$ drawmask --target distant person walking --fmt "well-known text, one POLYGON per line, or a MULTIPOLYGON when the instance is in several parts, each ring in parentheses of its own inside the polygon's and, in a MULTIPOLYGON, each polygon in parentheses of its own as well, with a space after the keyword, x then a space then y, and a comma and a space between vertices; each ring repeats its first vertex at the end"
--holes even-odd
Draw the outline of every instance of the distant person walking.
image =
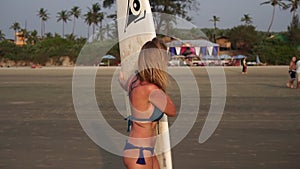
POLYGON ((246 57, 244 57, 241 62, 242 62, 242 74, 247 74, 247 68, 246 57))
POLYGON ((297 85, 297 89, 300 89, 300 58, 296 63, 296 67, 297 77, 297 82, 298 80, 297 85))
POLYGON ((288 88, 294 88, 294 82, 296 79, 296 67, 297 69, 296 62, 297 58, 295 57, 293 57, 290 63, 289 68, 290 80, 286 83, 288 84, 286 84, 288 88))

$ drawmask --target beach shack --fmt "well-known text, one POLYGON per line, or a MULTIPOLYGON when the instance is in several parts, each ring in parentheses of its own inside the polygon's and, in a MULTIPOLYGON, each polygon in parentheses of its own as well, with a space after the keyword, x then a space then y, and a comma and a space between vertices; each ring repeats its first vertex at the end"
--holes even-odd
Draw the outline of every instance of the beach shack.
POLYGON ((218 57, 219 55, 219 45, 215 43, 213 43, 207 40, 203 39, 198 39, 200 40, 177 40, 170 42, 166 44, 168 48, 168 49, 172 56, 177 55, 186 55, 184 56, 194 55, 201 58, 204 56, 208 55, 218 57))
POLYGON ((216 43, 219 44, 221 52, 223 50, 230 50, 231 48, 231 42, 230 42, 228 37, 224 36, 221 36, 216 38, 216 43))
POLYGON ((22 31, 17 32, 15 33, 16 39, 15 44, 19 46, 22 46, 26 44, 25 35, 24 37, 24 32, 22 31))
POLYGON ((219 54, 220 50, 219 49, 219 45, 215 43, 213 43, 205 39, 200 39, 198 40, 175 40, 168 43, 166 43, 168 50, 173 57, 176 56, 184 56, 187 64, 188 65, 200 66, 209 65, 212 63, 214 64, 218 64, 219 58, 219 54), (210 58, 214 58, 212 59, 206 59, 208 55, 210 58))

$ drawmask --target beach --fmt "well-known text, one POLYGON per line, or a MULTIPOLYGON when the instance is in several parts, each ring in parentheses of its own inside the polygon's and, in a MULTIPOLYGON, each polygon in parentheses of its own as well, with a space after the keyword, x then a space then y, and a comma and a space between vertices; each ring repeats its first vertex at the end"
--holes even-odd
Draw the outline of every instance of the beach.
MULTIPOLYGON (((300 169, 300 90, 286 88, 286 83, 289 78, 288 71, 288 66, 249 66, 247 75, 241 75, 241 67, 224 67, 226 78, 227 91, 225 109, 220 124, 212 136, 203 144, 198 143, 199 135, 210 107, 211 95, 211 86, 206 68, 202 67, 192 67, 191 71, 196 79, 200 95, 199 112, 195 123, 192 129, 184 139, 172 149, 173 165, 174 169, 222 169, 226 168, 249 169, 300 169)), ((79 122, 74 108, 72 96, 72 79, 74 68, 48 68, 44 67, 39 69, 21 68, 0 68, 0 168, 7 169, 21 169, 46 168, 67 169, 71 168, 108 169, 117 169, 124 168, 121 157, 110 153, 96 145, 83 130, 79 122)), ((126 122, 115 108, 110 94, 112 77, 118 67, 99 67, 95 79, 95 96, 104 116, 111 126, 121 133, 126 134, 126 122)), ((168 90, 179 110, 181 101, 179 88, 173 80, 168 90)), ((171 67, 172 71, 179 74, 182 72, 180 67, 171 67)), ((177 118, 169 118, 170 126, 177 118)))

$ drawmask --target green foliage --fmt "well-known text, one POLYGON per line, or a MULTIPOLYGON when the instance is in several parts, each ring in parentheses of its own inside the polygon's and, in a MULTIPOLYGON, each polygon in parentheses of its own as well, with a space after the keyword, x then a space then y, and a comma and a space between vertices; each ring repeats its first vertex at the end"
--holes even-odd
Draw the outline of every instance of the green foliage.
POLYGON ((175 38, 185 40, 187 40, 192 39, 190 40, 197 39, 207 39, 206 35, 200 28, 184 29, 179 29, 176 28, 169 30, 169 35, 172 35, 174 39, 175 38))
POLYGON ((38 63, 44 65, 49 59, 53 59, 55 63, 59 65, 59 58, 62 56, 69 56, 72 61, 75 61, 85 42, 84 38, 74 40, 64 39, 58 36, 47 38, 46 39, 39 41, 35 45, 29 44, 22 46, 17 46, 13 43, 8 41, 4 41, 0 42, 0 58, 9 60, 20 61, 31 62, 38 63))
POLYGON ((92 65, 96 65, 100 63, 103 56, 107 54, 111 54, 117 57, 117 61, 119 61, 119 49, 118 42, 114 40, 107 40, 103 41, 95 41, 86 43, 82 49, 80 53, 80 57, 78 58, 77 59, 76 64, 79 65, 87 65, 91 66, 92 65))
POLYGON ((297 51, 296 50, 296 46, 294 46, 287 42, 285 42, 279 39, 274 38, 270 38, 264 40, 253 48, 253 54, 255 55, 259 55, 262 62, 273 65, 284 65, 289 64, 291 57, 296 55, 297 51))
POLYGON ((288 25, 288 33, 289 39, 290 39, 292 43, 296 44, 300 44, 300 24, 299 17, 300 16, 296 15, 295 16, 294 15, 291 23, 289 27, 288 25))
POLYGON ((215 40, 214 37, 214 33, 216 38, 217 38, 221 36, 227 36, 231 30, 229 29, 218 29, 214 30, 214 28, 204 28, 200 30, 202 30, 202 31, 207 37, 210 41, 214 41, 215 40))
POLYGON ((17 57, 17 53, 18 54, 20 50, 15 44, 10 42, 6 40, 5 40, 1 42, 0 43, 0 58, 1 60, 4 59, 16 60, 17 57))
MULTIPOLYGON (((120 62, 119 43, 109 39, 115 39, 117 36, 117 27, 116 23, 103 27, 102 22, 106 14, 103 12, 99 3, 94 3, 85 14, 81 15, 81 11, 78 7, 74 6, 71 11, 63 10, 58 13, 58 21, 62 21, 63 25, 62 36, 56 33, 53 34, 45 32, 45 24, 50 17, 46 9, 40 8, 37 15, 41 20, 41 36, 38 36, 38 31, 28 31, 22 28, 27 45, 21 46, 17 46, 13 43, 5 40, 5 36, 0 29, 0 59, 18 61, 32 62, 36 63, 43 64, 51 60, 57 65, 61 64, 60 57, 67 56, 73 61, 77 60, 77 64, 88 65, 98 64, 104 54, 110 54, 116 56, 116 62, 120 62), (101 32, 92 38, 92 42, 86 43, 86 38, 78 38, 74 35, 75 27, 75 18, 82 16, 89 28, 92 26, 94 35, 97 26, 101 32), (70 15, 73 15, 73 26, 72 33, 65 36, 64 31, 64 23, 70 20, 70 15), (78 55, 82 56, 78 59, 78 55)), ((292 4, 285 5, 282 0, 271 0, 261 3, 261 5, 268 4, 273 5, 273 16, 267 33, 256 31, 254 26, 251 25, 252 19, 249 14, 245 14, 241 20, 247 25, 242 25, 229 29, 218 29, 216 24, 220 21, 220 17, 214 16, 211 20, 214 24, 214 28, 205 28, 203 29, 195 28, 188 30, 178 29, 172 24, 176 22, 175 15, 190 21, 192 18, 188 15, 190 11, 198 12, 199 6, 199 2, 191 0, 171 0, 167 1, 153 0, 149 2, 153 12, 159 12, 172 15, 174 17, 167 17, 164 15, 158 15, 155 17, 157 25, 157 33, 160 34, 159 30, 163 30, 174 38, 185 39, 199 39, 203 38, 213 41, 220 36, 228 36, 233 48, 238 50, 236 51, 251 57, 254 59, 256 55, 259 55, 262 61, 271 64, 288 64, 291 56, 297 55, 297 46, 300 46, 300 25, 299 18, 296 14, 297 4, 293 5, 293 19, 291 24, 288 28, 288 32, 280 33, 280 35, 272 38, 266 37, 274 33, 269 33, 274 18, 275 6, 290 8, 292 4), (286 37, 283 39, 278 37, 286 37)), ((103 8, 110 8, 117 0, 103 0, 103 8)), ((21 28, 17 22, 10 27, 16 31, 21 28)), ((110 16, 116 18, 114 14, 110 16)), ((88 30, 88 38, 89 36, 89 29, 88 30)))
POLYGON ((238 49, 240 49, 246 52, 247 52, 253 48, 254 44, 256 44, 259 40, 258 32, 256 31, 254 26, 250 25, 242 25, 235 27, 230 30, 227 35, 229 37, 230 41, 232 44, 233 48, 238 49))

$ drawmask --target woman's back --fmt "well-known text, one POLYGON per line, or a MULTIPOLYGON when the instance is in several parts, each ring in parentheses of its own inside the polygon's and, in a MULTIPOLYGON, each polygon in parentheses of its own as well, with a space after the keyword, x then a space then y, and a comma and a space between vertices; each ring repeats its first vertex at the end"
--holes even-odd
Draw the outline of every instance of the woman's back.
POLYGON ((130 137, 135 138, 152 138, 147 140, 143 140, 143 143, 135 143, 134 140, 131 140, 134 144, 142 146, 154 146, 156 140, 152 137, 156 135, 156 127, 157 121, 153 121, 151 118, 153 114, 155 109, 155 105, 153 105, 150 101, 151 93, 159 88, 153 84, 146 82, 141 82, 138 80, 133 84, 132 85, 131 90, 129 94, 130 95, 131 111, 132 120, 133 124, 131 128, 130 137))

